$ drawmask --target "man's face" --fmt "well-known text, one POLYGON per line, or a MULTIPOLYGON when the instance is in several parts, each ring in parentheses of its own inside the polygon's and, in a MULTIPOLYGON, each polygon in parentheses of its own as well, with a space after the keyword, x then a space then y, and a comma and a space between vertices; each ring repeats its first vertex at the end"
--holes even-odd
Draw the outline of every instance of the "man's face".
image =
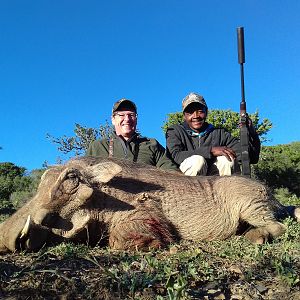
POLYGON ((206 119, 207 113, 206 107, 198 103, 192 103, 185 109, 184 114, 184 118, 187 123, 191 129, 197 132, 200 132, 203 125, 206 119))
POLYGON ((126 140, 130 139, 135 133, 137 122, 137 116, 135 112, 129 108, 124 107, 113 113, 112 120, 112 124, 114 125, 115 129, 117 135, 122 136, 126 140))

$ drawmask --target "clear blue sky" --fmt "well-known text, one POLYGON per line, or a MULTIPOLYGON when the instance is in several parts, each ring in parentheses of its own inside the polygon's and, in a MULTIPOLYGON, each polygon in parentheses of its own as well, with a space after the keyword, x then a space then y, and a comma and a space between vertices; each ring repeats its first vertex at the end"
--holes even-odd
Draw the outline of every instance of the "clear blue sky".
POLYGON ((55 163, 58 156, 62 156, 46 138, 47 132, 53 136, 72 135, 75 122, 92 128, 109 121, 113 102, 123 97, 131 99, 137 104, 139 112, 138 128, 143 135, 156 138, 165 146, 165 140, 161 128, 168 112, 181 111, 181 99, 193 90, 205 96, 210 109, 231 109, 238 112, 241 95, 240 86, 240 69, 237 59, 236 27, 244 26, 246 59, 245 67, 245 92, 248 112, 253 112, 258 109, 261 117, 270 119, 275 124, 268 136, 270 145, 283 144, 300 140, 299 110, 300 64, 300 0, 229 0, 225 1, 209 0, 125 0, 96 1, 82 0, 1 0, 0 5, 0 95, 1 111, 0 162, 8 161, 30 169, 38 168, 46 161, 51 164, 55 163))

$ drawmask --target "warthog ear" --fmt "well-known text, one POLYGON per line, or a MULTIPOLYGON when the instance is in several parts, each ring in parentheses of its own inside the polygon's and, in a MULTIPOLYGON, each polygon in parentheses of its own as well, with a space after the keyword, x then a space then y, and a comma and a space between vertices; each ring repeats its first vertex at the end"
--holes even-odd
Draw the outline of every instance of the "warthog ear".
POLYGON ((97 182, 106 183, 110 181, 113 177, 122 171, 122 167, 115 163, 110 161, 107 161, 91 166, 88 167, 87 170, 91 175, 92 176, 92 180, 97 182))

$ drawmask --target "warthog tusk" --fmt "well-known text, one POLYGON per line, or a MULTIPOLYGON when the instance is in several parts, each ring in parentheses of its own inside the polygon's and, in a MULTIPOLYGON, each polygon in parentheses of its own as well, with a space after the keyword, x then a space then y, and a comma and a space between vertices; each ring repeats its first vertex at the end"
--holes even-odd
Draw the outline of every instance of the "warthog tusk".
POLYGON ((29 215, 23 228, 21 232, 20 239, 26 236, 28 233, 31 219, 30 215, 29 215))

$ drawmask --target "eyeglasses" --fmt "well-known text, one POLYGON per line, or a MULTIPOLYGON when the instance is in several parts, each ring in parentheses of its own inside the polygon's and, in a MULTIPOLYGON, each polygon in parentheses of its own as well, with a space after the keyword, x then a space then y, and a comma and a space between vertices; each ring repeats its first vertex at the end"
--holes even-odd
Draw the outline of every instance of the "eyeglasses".
POLYGON ((137 118, 137 114, 135 113, 131 113, 127 114, 123 113, 114 113, 114 117, 116 114, 119 118, 124 119, 127 117, 130 119, 135 119, 137 118))

